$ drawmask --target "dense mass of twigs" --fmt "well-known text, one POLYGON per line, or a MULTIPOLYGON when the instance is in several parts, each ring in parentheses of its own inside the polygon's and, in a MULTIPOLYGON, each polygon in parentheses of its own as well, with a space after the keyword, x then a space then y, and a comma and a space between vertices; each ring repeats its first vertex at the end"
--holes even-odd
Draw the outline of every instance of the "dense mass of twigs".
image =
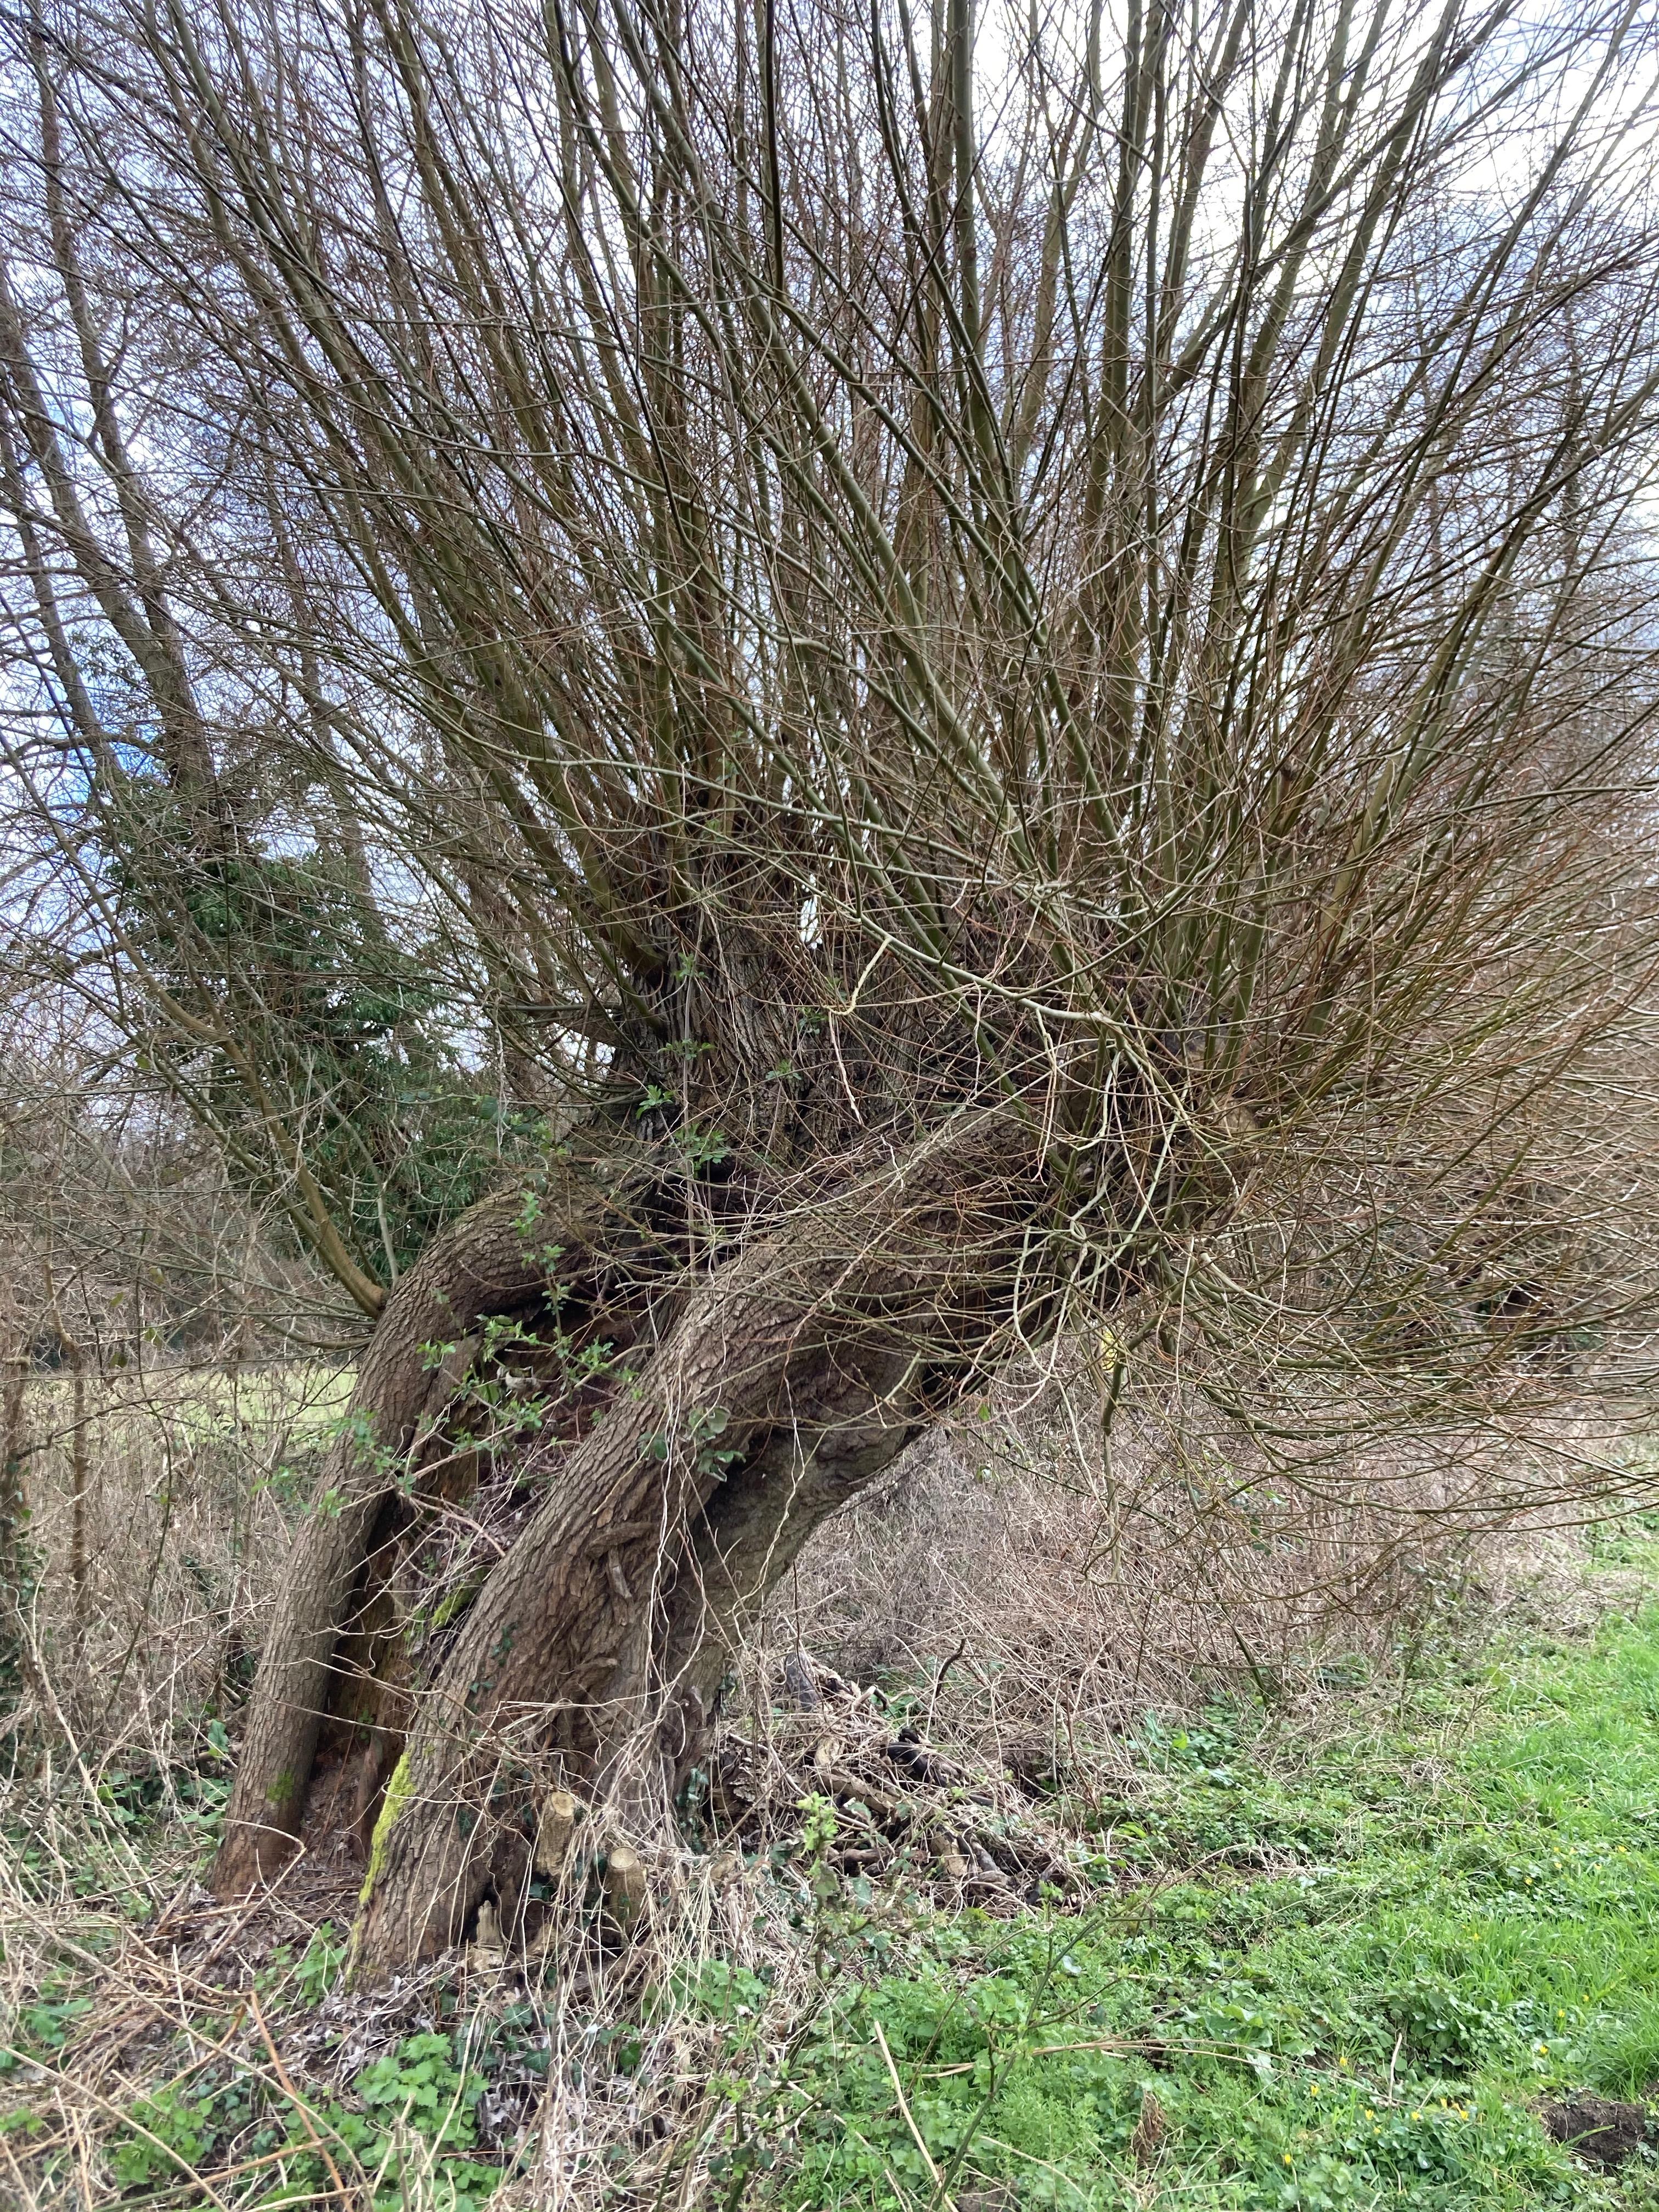
POLYGON ((0 410, 13 697, 7 793, 32 952, 285 1212, 292 1231, 366 1310, 475 1170, 422 1182, 381 1093, 404 1079, 434 1129, 455 1080, 439 1033, 489 1045, 509 1099, 661 1116, 714 1243, 835 1180, 849 1143, 908 1144, 943 1115, 996 1099, 1049 1170, 1008 1317, 1009 1340, 1053 1328, 1057 1298, 1231 1346, 1236 1413, 1285 1371, 1363 1377, 1413 1399, 1540 1395, 1572 1345, 1638 1378, 1650 1161, 1634 1067, 1650 958, 1643 807, 1650 762, 1650 581, 1641 520, 1655 376, 1640 34, 1610 6, 1522 28, 1502 14, 1326 7, 974 19, 973 12, 562 8, 111 10, 79 0, 11 24, 0 410))

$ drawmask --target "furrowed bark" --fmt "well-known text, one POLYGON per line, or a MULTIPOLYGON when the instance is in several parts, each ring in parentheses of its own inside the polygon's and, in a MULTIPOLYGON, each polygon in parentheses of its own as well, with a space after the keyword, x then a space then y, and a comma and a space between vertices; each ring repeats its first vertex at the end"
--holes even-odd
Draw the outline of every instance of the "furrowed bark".
POLYGON ((696 1749, 717 1681, 723 1625, 781 1575, 817 1521, 884 1468, 976 1370, 1012 1312, 1019 1246, 1040 1205, 1040 1171, 1030 1133, 986 1115, 971 1119, 782 1234, 761 1237, 693 1291, 635 1387, 572 1449, 553 1493, 486 1582, 422 1703, 375 1831, 354 1952, 356 1972, 371 1980, 459 1940, 492 1876, 492 1854, 521 1813, 530 1760, 557 1752, 573 1780, 659 1803, 696 1749))
POLYGON ((935 1411, 919 1400, 908 1406, 902 1389, 862 1399, 854 1383, 844 1413, 811 1438, 791 1431, 781 1434, 710 1498, 690 1529, 687 1564, 665 1595, 666 1675, 676 1685, 675 1717, 665 1716, 659 1735, 676 1794, 701 1748, 700 1740, 744 1633, 820 1524, 879 1476, 929 1425, 935 1411))
POLYGON ((592 1251, 622 1236, 621 1200, 629 1173, 619 1166, 605 1188, 570 1179, 559 1204, 545 1206, 532 1228, 524 1225, 524 1193, 510 1189, 485 1200, 447 1227, 392 1291, 360 1365, 341 1434, 329 1451, 311 1513, 297 1537, 264 1645, 212 1885, 219 1895, 240 1894, 276 1874, 292 1854, 300 1834, 319 1736, 330 1703, 331 1664, 385 1506, 415 1451, 440 1421, 477 1350, 476 1334, 487 1320, 529 1316, 548 1298, 552 1280, 578 1279, 592 1251))

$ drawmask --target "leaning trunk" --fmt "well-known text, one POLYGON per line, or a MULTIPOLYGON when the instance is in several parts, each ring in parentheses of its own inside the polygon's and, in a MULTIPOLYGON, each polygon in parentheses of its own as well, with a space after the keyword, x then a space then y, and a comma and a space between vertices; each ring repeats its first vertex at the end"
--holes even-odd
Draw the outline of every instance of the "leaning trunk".
POLYGON ((662 1808, 701 1745, 731 1626, 783 1572, 812 1526, 875 1475, 1006 1346, 1017 1310, 1023 1334, 1050 1325, 1053 1307, 1027 1269, 1043 1179, 1033 1133, 1008 1118, 968 1115, 903 1160, 861 1178, 771 1234, 758 1234, 690 1292, 653 1356, 567 1455, 550 1495, 487 1580, 425 1695, 375 1830, 356 1951, 359 1973, 382 1975, 457 1941, 491 1887, 510 1924, 530 1872, 525 1838, 532 1775, 550 1770, 645 1817, 662 1808))

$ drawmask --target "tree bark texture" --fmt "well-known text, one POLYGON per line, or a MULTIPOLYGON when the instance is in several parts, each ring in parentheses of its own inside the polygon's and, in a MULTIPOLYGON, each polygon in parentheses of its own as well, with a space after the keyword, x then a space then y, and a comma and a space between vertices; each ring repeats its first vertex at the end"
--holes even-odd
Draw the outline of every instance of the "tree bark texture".
POLYGON ((770 1234, 759 1236, 696 1284, 632 1384, 570 1449, 544 1504, 488 1578, 426 1692, 376 1826, 355 1950, 356 1972, 372 1979, 457 1942, 492 1883, 509 1923, 520 1900, 507 1892, 528 1872, 521 1839, 533 1769, 554 1753, 568 1781, 659 1810, 702 1740, 732 1624, 777 1581, 818 1521, 882 1470, 1008 1341, 1030 1234, 1041 1204, 1042 1170, 1035 1134, 1011 1117, 967 1114, 944 1132, 770 1234))
POLYGON ((386 1540, 387 1511, 464 1379, 486 1322, 530 1316, 546 1307, 553 1281, 577 1302, 592 1295, 611 1249, 626 1243, 633 1169, 621 1161, 592 1176, 565 1175, 529 1225, 522 1191, 507 1191, 483 1201, 444 1230, 392 1291, 360 1364, 343 1430, 329 1451, 313 1507, 295 1540, 264 1648, 212 1885, 220 1895, 240 1894, 274 1875, 291 1856, 300 1834, 319 1733, 330 1707, 340 1640, 372 1607, 378 1548, 386 1540))

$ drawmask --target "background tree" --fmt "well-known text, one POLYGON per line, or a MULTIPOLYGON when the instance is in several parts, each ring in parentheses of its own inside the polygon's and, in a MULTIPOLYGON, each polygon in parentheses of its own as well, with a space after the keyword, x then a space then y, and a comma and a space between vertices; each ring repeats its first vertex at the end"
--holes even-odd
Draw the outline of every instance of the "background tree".
POLYGON ((1650 1166, 1625 1041, 1654 950, 1644 841, 1654 695, 1644 512, 1655 392, 1654 283, 1636 14, 1621 4, 1526 27, 1500 7, 1146 6, 977 29, 970 7, 502 6, 172 4, 144 11, 65 4, 15 27, 0 403, 21 708, 11 761, 68 962, 374 1322, 355 1400, 266 1643, 217 1880, 241 1887, 292 1849, 319 1753, 368 1730, 362 1802, 390 1767, 358 1938, 369 1972, 452 1938, 489 1886, 514 1911, 531 1776, 547 1758, 648 1821, 695 1758, 734 1620, 770 1588, 814 1524, 1010 1359, 1085 1328, 1105 1365, 1157 1346, 1283 1446, 1336 1425, 1524 1421, 1573 1389, 1645 1389, 1650 1166), (475 1121, 440 1184, 400 1197, 390 1233, 398 1070, 493 1060, 539 1134, 477 1205, 446 1217, 504 1149, 475 1121), (459 1581, 441 1513, 483 1462, 434 1441, 494 1392, 541 1441, 483 1467, 495 1564, 459 1581))

